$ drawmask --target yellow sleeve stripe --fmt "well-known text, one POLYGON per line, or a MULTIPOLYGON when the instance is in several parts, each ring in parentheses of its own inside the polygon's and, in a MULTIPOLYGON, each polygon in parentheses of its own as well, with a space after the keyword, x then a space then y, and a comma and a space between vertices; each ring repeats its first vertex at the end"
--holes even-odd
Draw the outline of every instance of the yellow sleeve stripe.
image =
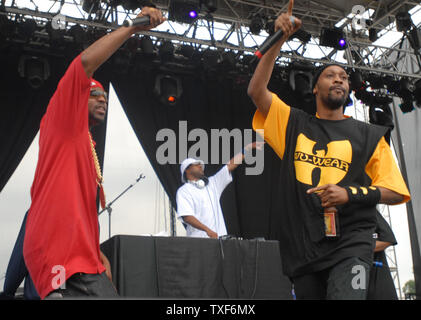
POLYGON ((404 199, 401 204, 410 200, 410 194, 399 169, 393 157, 392 151, 382 136, 372 156, 366 166, 365 171, 372 181, 371 185, 388 189, 402 195, 404 199))
POLYGON ((276 94, 272 93, 272 102, 268 114, 266 118, 257 110, 253 118, 252 126, 254 130, 260 134, 260 131, 257 131, 263 129, 264 139, 273 149, 282 160, 285 151, 285 147, 286 131, 289 118, 290 114, 290 107, 283 102, 276 94))

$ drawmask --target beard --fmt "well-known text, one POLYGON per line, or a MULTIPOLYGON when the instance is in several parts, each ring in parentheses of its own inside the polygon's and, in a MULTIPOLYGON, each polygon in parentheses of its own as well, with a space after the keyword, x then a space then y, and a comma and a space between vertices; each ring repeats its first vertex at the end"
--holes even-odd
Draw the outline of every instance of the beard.
POLYGON ((339 109, 344 106, 345 103, 347 99, 347 95, 344 91, 344 94, 341 96, 335 95, 330 91, 327 97, 326 101, 324 101, 326 106, 331 110, 335 110, 339 109))
POLYGON ((91 113, 89 113, 89 123, 96 126, 97 125, 103 124, 105 121, 105 117, 100 117, 95 115, 91 113))

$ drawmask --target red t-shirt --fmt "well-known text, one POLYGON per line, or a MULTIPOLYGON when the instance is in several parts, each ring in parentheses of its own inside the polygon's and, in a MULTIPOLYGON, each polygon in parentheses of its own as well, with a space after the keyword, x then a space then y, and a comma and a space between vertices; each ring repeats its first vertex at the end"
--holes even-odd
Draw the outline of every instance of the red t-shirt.
POLYGON ((72 275, 79 272, 91 274, 102 273, 105 269, 100 260, 98 219, 96 204, 96 172, 88 132, 88 103, 91 81, 83 70, 80 54, 71 64, 58 85, 40 125, 39 157, 31 192, 32 202, 27 219, 24 246, 24 258, 31 277, 39 294, 42 299, 61 284, 58 279, 67 279, 72 275))

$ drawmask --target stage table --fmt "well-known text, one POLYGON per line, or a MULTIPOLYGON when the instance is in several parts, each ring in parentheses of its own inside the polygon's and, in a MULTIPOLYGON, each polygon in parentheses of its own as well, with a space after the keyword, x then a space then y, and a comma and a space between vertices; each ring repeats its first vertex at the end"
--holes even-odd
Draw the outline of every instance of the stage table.
POLYGON ((120 295, 124 297, 143 298, 175 298, 258 299, 278 299, 287 300, 291 299, 291 285, 289 279, 283 275, 278 241, 246 240, 230 239, 224 240, 214 239, 179 237, 164 237, 117 235, 101 244, 101 249, 110 261, 114 283, 120 295))

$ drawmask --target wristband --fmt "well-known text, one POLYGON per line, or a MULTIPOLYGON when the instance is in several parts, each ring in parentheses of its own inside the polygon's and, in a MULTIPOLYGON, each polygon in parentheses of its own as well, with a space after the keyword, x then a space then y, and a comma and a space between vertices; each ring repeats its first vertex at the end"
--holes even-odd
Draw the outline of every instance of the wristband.
POLYGON ((381 196, 380 190, 376 187, 372 186, 367 187, 359 186, 347 186, 345 188, 348 194, 349 199, 349 203, 354 204, 360 204, 369 206, 373 206, 378 204, 380 200, 381 196))

